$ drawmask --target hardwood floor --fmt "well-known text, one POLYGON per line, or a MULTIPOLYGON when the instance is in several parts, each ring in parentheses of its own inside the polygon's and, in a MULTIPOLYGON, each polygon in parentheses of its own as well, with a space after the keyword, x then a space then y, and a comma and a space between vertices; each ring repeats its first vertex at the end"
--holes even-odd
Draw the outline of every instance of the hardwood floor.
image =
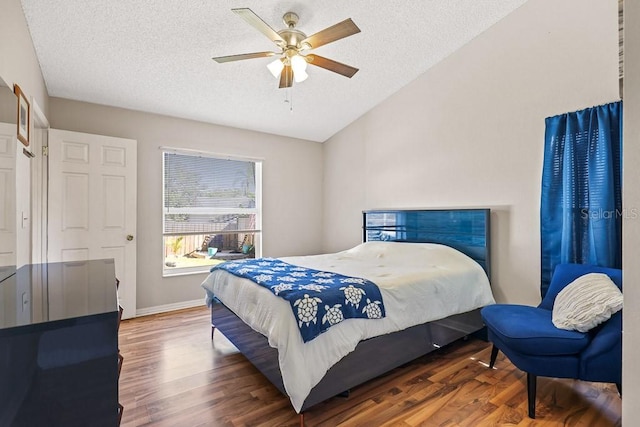
MULTIPOLYGON (((335 397, 310 409, 305 415, 305 426, 502 426, 621 426, 621 402, 614 385, 542 378, 538 379, 537 420, 527 418, 526 375, 516 368, 501 353, 493 371, 487 368, 490 352, 490 343, 472 339, 454 344, 394 370, 386 375, 352 390, 348 398, 335 397)), ((120 381, 120 401, 124 406, 122 426, 299 426, 299 417, 292 408, 288 399, 282 395, 218 331, 211 342, 208 309, 202 307, 123 321, 120 327, 120 347, 124 360, 120 381)))

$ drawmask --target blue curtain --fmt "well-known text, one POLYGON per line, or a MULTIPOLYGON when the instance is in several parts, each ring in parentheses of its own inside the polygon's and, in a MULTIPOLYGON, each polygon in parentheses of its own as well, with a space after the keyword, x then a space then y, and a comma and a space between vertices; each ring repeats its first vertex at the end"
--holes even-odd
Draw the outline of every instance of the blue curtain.
POLYGON ((622 167, 622 101, 547 118, 546 122, 541 207, 541 239, 542 263, 541 292, 544 297, 556 264, 569 262, 621 268, 622 252, 621 232, 622 228, 621 171, 622 167))

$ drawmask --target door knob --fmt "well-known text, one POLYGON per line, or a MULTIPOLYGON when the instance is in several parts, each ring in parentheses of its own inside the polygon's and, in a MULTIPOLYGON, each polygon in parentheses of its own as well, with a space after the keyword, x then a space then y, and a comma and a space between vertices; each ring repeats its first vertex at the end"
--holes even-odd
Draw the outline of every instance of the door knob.
POLYGON ((134 238, 134 236, 129 234, 129 236, 128 234, 126 238, 127 240, 128 241, 132 241, 134 238))

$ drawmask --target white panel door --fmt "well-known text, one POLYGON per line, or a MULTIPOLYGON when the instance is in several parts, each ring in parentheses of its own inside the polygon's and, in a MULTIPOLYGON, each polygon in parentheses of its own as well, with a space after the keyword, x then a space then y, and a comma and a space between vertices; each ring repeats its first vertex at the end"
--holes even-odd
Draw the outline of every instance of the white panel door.
POLYGON ((111 258, 115 260, 116 275, 120 281, 119 297, 124 308, 123 318, 135 317, 136 307, 136 190, 137 141, 119 138, 49 129, 48 261, 53 262, 111 258))
POLYGON ((16 266, 16 260, 16 177, 15 169, 16 159, 16 148, 18 143, 16 136, 16 124, 0 123, 0 270, 5 266, 16 266))

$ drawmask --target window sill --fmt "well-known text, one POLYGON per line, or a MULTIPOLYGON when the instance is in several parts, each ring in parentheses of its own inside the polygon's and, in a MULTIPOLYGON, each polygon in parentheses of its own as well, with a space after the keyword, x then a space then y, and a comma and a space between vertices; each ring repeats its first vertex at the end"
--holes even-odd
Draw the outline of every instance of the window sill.
POLYGON ((162 278, 168 277, 185 276, 201 274, 208 274, 211 267, 205 269, 200 268, 198 269, 186 269, 172 270, 166 271, 168 270, 163 270, 162 278))

